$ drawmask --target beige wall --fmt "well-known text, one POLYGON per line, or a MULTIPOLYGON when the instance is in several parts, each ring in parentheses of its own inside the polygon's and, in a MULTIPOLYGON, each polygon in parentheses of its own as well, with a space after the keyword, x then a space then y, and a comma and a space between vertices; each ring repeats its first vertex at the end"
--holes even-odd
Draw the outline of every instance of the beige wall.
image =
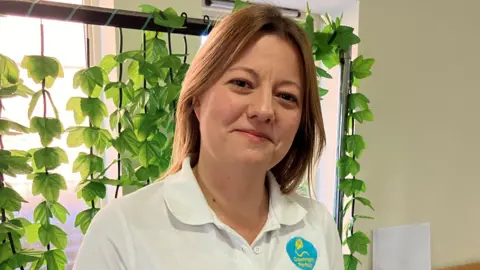
MULTIPOLYGON (((480 262, 480 204, 479 200, 480 180, 478 176, 480 144, 478 140, 480 131, 478 101, 480 97, 480 91, 478 83, 480 58, 477 51, 480 47, 480 28, 476 18, 480 9, 480 1, 470 0, 449 1, 445 0, 362 0, 360 4, 360 18, 359 33, 362 39, 359 53, 376 58, 373 77, 365 80, 359 90, 369 96, 376 119, 370 124, 363 125, 358 129, 367 142, 367 149, 361 161, 362 169, 359 177, 367 182, 367 197, 371 199, 376 209, 374 221, 362 221, 357 228, 371 233, 372 229, 387 226, 425 222, 431 222, 432 244, 432 264, 434 268, 476 260, 480 262)), ((364 263, 362 269, 372 269, 370 257, 361 259, 364 263)), ((366 208, 359 207, 360 212, 371 214, 366 208)))

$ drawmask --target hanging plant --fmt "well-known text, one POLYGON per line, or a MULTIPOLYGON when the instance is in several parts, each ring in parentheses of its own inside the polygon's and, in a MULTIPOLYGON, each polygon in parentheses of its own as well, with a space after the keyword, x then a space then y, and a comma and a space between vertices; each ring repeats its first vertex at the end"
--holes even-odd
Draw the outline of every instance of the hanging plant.
MULTIPOLYGON (((366 191, 365 182, 355 178, 360 170, 360 165, 357 161, 366 146, 362 136, 355 133, 355 122, 373 121, 373 115, 368 105, 369 101, 362 93, 352 93, 350 84, 347 95, 347 110, 345 130, 343 132, 343 141, 340 158, 337 162, 337 170, 340 180, 339 188, 344 194, 346 203, 341 214, 342 221, 347 213, 352 212, 352 218, 350 223, 340 229, 342 244, 348 246, 350 253, 344 255, 345 269, 351 270, 356 269, 359 262, 356 253, 364 255, 368 254, 368 246, 371 242, 368 236, 363 232, 354 230, 354 224, 356 220, 361 218, 372 219, 371 217, 358 215, 354 213, 354 203, 357 201, 373 209, 371 202, 367 199, 358 195, 366 191)), ((354 34, 354 28, 342 24, 342 16, 332 20, 329 14, 325 14, 322 19, 325 26, 319 31, 314 31, 313 20, 310 9, 307 3, 307 13, 305 22, 301 24, 311 40, 314 59, 321 62, 327 69, 331 69, 339 65, 341 60, 340 55, 348 51, 353 46, 360 43, 360 38, 354 34)), ((367 77, 372 74, 370 70, 375 59, 365 59, 361 54, 351 63, 343 63, 344 65, 351 64, 351 76, 354 86, 359 86, 359 80, 367 77)), ((333 78, 327 71, 317 66, 317 73, 319 80, 333 78)), ((319 87, 320 96, 326 95, 329 90, 319 87)))
POLYGON ((27 177, 33 179, 32 188, 32 195, 40 195, 45 199, 34 209, 34 219, 35 223, 32 242, 40 241, 46 248, 39 260, 35 262, 33 268, 37 269, 46 263, 48 269, 64 269, 67 259, 64 250, 68 243, 67 234, 61 228, 51 223, 54 217, 63 224, 67 220, 68 210, 58 202, 60 192, 67 189, 66 183, 63 176, 53 171, 63 163, 68 165, 68 158, 66 152, 58 147, 52 147, 51 144, 55 138, 59 139, 64 131, 63 125, 59 119, 59 115, 51 94, 48 89, 52 87, 57 78, 63 78, 63 68, 56 58, 44 56, 43 25, 41 25, 41 55, 24 56, 21 67, 27 70, 29 77, 42 88, 33 94, 28 111, 28 117, 30 121, 30 131, 39 135, 42 148, 30 149, 33 173, 27 177), (42 97, 42 116, 33 116, 34 111, 39 102, 42 97), (54 117, 48 117, 47 112, 49 104, 54 112, 54 117))
POLYGON ((108 130, 102 127, 103 121, 108 115, 107 107, 100 98, 103 88, 108 82, 107 74, 98 66, 90 67, 90 54, 89 41, 87 38, 87 50, 86 55, 87 63, 87 67, 75 73, 73 80, 73 88, 78 89, 79 87, 86 96, 78 96, 70 98, 67 104, 67 110, 73 111, 76 126, 69 127, 65 132, 68 132, 67 143, 68 147, 78 147, 83 145, 89 149, 89 153, 80 152, 73 164, 72 172, 80 174, 81 180, 76 188, 77 197, 83 199, 89 208, 82 211, 76 216, 74 226, 79 228, 85 234, 96 213, 100 210, 99 204, 99 200, 105 198, 106 194, 106 187, 104 181, 104 175, 109 167, 104 168, 104 159, 101 157, 104 153, 111 145, 112 136, 108 130), (84 121, 88 119, 88 125, 83 126, 84 121))
MULTIPOLYGON (((74 77, 74 88, 80 87, 88 97, 73 97, 68 102, 67 109, 73 111, 76 123, 81 124, 87 116, 91 125, 70 127, 66 130, 69 134, 67 140, 69 148, 84 145, 91 148, 90 153, 81 153, 73 165, 73 170, 81 174, 82 180, 77 189, 85 201, 90 201, 91 208, 80 213, 76 217, 75 226, 79 226, 85 235, 91 221, 99 209, 97 199, 105 197, 106 190, 105 185, 110 185, 116 188, 115 197, 117 197, 121 187, 130 186, 142 187, 157 179, 168 168, 172 152, 175 108, 183 80, 189 65, 185 63, 185 54, 172 54, 171 43, 171 31, 168 32, 168 44, 158 32, 144 31, 141 49, 132 51, 123 51, 123 33, 120 28, 120 52, 115 55, 106 55, 99 65, 79 71, 74 77), (105 169, 100 155, 110 146, 114 147, 118 153, 117 158, 105 169), (102 93, 117 107, 109 116, 105 105, 99 98, 102 93), (107 170, 113 165, 117 166, 117 179, 111 179, 106 176, 107 170), (108 117, 110 128, 116 134, 112 136, 109 131, 101 127, 103 120, 108 117), (118 80, 109 82, 108 76, 115 68, 118 68, 118 80), (129 79, 123 80, 124 66, 127 70, 129 79)), ((184 17, 180 16, 171 8, 162 11, 151 6, 141 5, 142 10, 153 14, 155 23, 172 29, 182 27, 184 23, 184 17)))
POLYGON ((29 98, 34 92, 23 84, 23 82, 19 77, 19 70, 15 62, 6 56, 0 54, 0 269, 15 269, 19 268, 23 270, 27 264, 38 260, 41 256, 41 252, 35 250, 22 248, 21 240, 25 235, 28 228, 33 224, 25 218, 15 218, 14 212, 17 212, 21 210, 22 203, 27 203, 24 198, 5 182, 5 175, 9 176, 14 178, 19 175, 32 173, 33 169, 28 162, 31 156, 28 152, 16 150, 6 150, 3 140, 4 136, 12 136, 25 134, 29 133, 29 128, 17 123, 2 117, 2 113, 6 110, 3 101, 10 98, 19 97, 29 98))

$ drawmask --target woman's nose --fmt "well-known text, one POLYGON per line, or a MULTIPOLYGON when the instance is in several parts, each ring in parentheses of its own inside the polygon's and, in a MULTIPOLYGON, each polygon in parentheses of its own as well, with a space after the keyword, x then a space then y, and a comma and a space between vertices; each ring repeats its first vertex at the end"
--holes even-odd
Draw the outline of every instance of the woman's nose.
POLYGON ((273 103, 274 102, 272 92, 271 90, 266 91, 262 90, 257 92, 258 94, 252 96, 247 114, 249 118, 255 119, 262 122, 268 122, 274 121, 275 117, 275 113, 273 103))

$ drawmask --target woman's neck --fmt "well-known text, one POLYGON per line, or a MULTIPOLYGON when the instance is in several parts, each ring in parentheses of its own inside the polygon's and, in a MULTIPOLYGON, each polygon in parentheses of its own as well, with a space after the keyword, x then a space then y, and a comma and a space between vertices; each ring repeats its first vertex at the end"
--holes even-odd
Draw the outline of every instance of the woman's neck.
POLYGON ((214 163, 204 159, 200 158, 193 171, 201 189, 209 205, 216 214, 225 224, 229 226, 251 243, 263 227, 268 215, 269 201, 269 197, 268 190, 266 186, 266 172, 261 170, 254 170, 251 165, 243 167, 236 164, 214 163))

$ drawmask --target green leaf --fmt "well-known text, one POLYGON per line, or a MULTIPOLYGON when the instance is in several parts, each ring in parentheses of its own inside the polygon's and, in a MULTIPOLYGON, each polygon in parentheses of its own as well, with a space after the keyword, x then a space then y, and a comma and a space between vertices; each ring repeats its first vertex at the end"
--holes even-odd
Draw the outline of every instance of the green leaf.
POLYGON ((0 242, 0 263, 1 263, 8 260, 13 254, 11 249, 10 244, 9 242, 4 242, 2 245, 0 242))
POLYGON ((337 52, 333 51, 332 53, 326 54, 324 59, 321 59, 323 64, 329 69, 331 69, 336 66, 339 65, 340 61, 339 55, 337 52))
POLYGON ((45 90, 45 92, 48 97, 50 102, 56 118, 58 119, 59 117, 58 109, 56 107, 53 100, 51 95, 49 91, 47 90, 45 90))
POLYGON ((232 12, 234 12, 240 9, 248 6, 248 3, 244 1, 240 0, 235 0, 234 7, 232 12))
POLYGON ((359 55, 353 62, 352 65, 352 71, 355 78, 362 79, 368 77, 372 75, 371 68, 375 61, 373 58, 365 59, 364 59, 363 55, 359 55))
POLYGON ((10 151, 0 150, 0 173, 8 175, 15 178, 17 174, 27 174, 31 173, 33 169, 29 166, 28 161, 30 156, 19 153, 19 151, 10 151))
POLYGON ((343 191, 346 196, 352 196, 353 194, 357 195, 361 192, 365 192, 366 190, 366 186, 364 182, 364 181, 357 179, 345 179, 339 184, 339 189, 343 191))
POLYGON ((354 215, 354 218, 357 219, 375 219, 373 217, 362 215, 354 215))
POLYGON ((331 17, 328 13, 325 13, 325 15, 321 15, 321 18, 323 22, 329 26, 334 27, 336 26, 331 17))
POLYGON ((327 59, 329 54, 335 53, 334 46, 333 46, 329 43, 333 35, 331 33, 315 32, 314 35, 313 45, 316 47, 315 56, 316 60, 323 60, 327 59))
POLYGON ((40 240, 42 244, 46 246, 50 243, 52 243, 56 247, 60 249, 65 249, 67 245, 68 239, 67 240, 67 235, 62 229, 55 225, 49 224, 51 225, 44 224, 43 223, 38 232, 40 240))
POLYGON ((369 109, 368 103, 370 102, 366 96, 360 93, 354 93, 349 95, 349 109, 352 110, 360 110, 360 111, 369 109))
POLYGON ((12 130, 17 131, 23 133, 29 133, 29 128, 15 122, 9 120, 3 119, 0 118, 0 135, 10 134, 11 129, 12 130))
POLYGON ((356 87, 360 87, 360 80, 358 78, 354 77, 353 80, 352 86, 356 87))
POLYGON ((171 28, 182 28, 184 24, 185 18, 181 16, 178 16, 177 12, 172 8, 168 8, 161 12, 155 13, 154 22, 159 25, 171 28))
POLYGON ((83 133, 84 131, 87 127, 78 126, 76 127, 70 128, 65 131, 68 132, 69 132, 67 138, 67 146, 72 148, 82 146, 80 145, 84 144, 84 137, 83 133))
POLYGON ((326 71, 321 68, 317 67, 316 68, 317 74, 319 77, 328 78, 332 78, 332 76, 326 71))
POLYGON ((32 188, 32 194, 36 196, 37 195, 42 194, 46 200, 50 202, 54 202, 58 201, 60 190, 67 190, 67 186, 64 178, 60 174, 52 173, 54 174, 46 173, 37 173, 33 181, 32 188))
POLYGON ((307 12, 305 22, 305 29, 304 29, 311 43, 314 39, 314 31, 315 33, 313 17, 311 15, 311 11, 308 2, 307 3, 307 12))
POLYGON ((68 165, 68 157, 65 151, 58 147, 48 147, 37 150, 33 155, 35 162, 36 168, 41 169, 45 168, 48 170, 53 170, 59 166, 63 163, 68 165))
POLYGON ((62 223, 64 224, 65 223, 67 219, 67 215, 70 215, 68 211, 63 205, 58 202, 53 202, 50 209, 52 214, 62 223))
POLYGON ((67 257, 64 251, 59 249, 55 249, 44 252, 44 255, 47 265, 48 270, 61 270, 66 269, 67 259, 67 257))
POLYGON ((178 56, 172 55, 168 55, 161 57, 160 60, 155 63, 155 66, 159 68, 171 68, 176 71, 177 70, 179 70, 182 65, 182 61, 178 56))
POLYGON ((112 138, 110 134, 107 130, 93 127, 86 127, 83 131, 83 140, 85 144, 86 147, 91 148, 89 147, 93 147, 96 149, 101 153, 105 152, 106 147, 110 145, 110 140, 111 142, 112 138))
POLYGON ((357 134, 353 134, 355 135, 348 135, 344 137, 345 143, 345 151, 348 153, 353 153, 353 156, 357 158, 361 157, 363 151, 366 147, 365 141, 364 141, 362 136, 357 134))
POLYGON ((35 243, 39 241, 38 233, 39 227, 40 229, 41 224, 37 223, 33 223, 30 225, 25 227, 25 232, 26 232, 25 236, 28 243, 31 244, 35 243))
POLYGON ((99 132, 99 137, 97 141, 94 145, 94 149, 95 149, 100 153, 102 153, 108 148, 112 145, 112 141, 113 139, 109 131, 105 129, 100 129, 99 132))
POLYGON ((347 270, 357 270, 357 266, 359 262, 359 260, 355 257, 352 255, 348 254, 344 254, 343 256, 344 260, 344 269, 347 270))
POLYGON ((21 63, 21 67, 27 70, 29 78, 32 78, 35 83, 40 83, 44 78, 46 81, 45 88, 52 88, 55 78, 63 78, 64 74, 63 69, 60 63, 57 59, 53 57, 41 56, 33 55, 35 56, 25 56, 21 63))
POLYGON ((93 95, 94 92, 99 92, 98 88, 103 88, 104 82, 103 76, 103 72, 101 68, 97 66, 87 68, 79 71, 75 73, 73 81, 73 86, 76 90, 79 86, 85 94, 90 97, 97 98, 99 95, 93 95))
POLYGON ((319 87, 319 93, 320 97, 322 97, 328 94, 329 90, 327 89, 325 89, 321 87, 319 87))
POLYGON ((159 177, 160 173, 159 167, 155 165, 150 164, 148 167, 141 167, 135 172, 136 176, 139 181, 145 182, 149 179, 156 179, 159 177))
POLYGON ((6 56, 2 54, 0 54, 0 77, 2 77, 6 79, 9 83, 14 84, 18 82, 19 80, 19 70, 16 64, 13 60, 6 56))
POLYGON ((108 84, 107 84, 105 88, 105 92, 106 98, 111 99, 113 100, 114 104, 118 107, 119 107, 120 99, 120 90, 122 94, 122 103, 120 107, 125 107, 129 102, 133 101, 134 97, 134 94, 133 83, 128 84, 121 82, 112 82, 108 84))
POLYGON ((170 84, 169 83, 165 89, 164 89, 166 97, 165 101, 164 106, 168 105, 178 98, 181 89, 181 85, 170 84))
POLYGON ((136 50, 132 51, 127 51, 119 54, 115 56, 115 60, 116 60, 118 64, 125 62, 128 59, 138 61, 143 61, 143 50, 136 50))
POLYGON ((136 90, 138 88, 143 87, 144 77, 141 73, 140 75, 139 67, 140 69, 139 64, 137 61, 132 61, 128 67, 128 76, 131 82, 133 82, 133 86, 136 90))
POLYGON ((364 205, 370 208, 374 211, 374 209, 371 203, 371 201, 365 198, 361 197, 355 197, 355 200, 359 201, 364 205))
POLYGON ((140 141, 142 141, 146 140, 151 133, 157 128, 155 121, 157 120, 155 116, 153 115, 139 114, 138 113, 133 120, 135 129, 135 133, 137 137, 140 141))
POLYGON ((11 85, 13 86, 3 87, 5 88, 0 87, 0 99, 10 98, 12 97, 16 97, 17 95, 17 85, 11 85))
POLYGON ((97 127, 101 127, 103 119, 108 116, 108 111, 106 106, 100 99, 96 98, 82 98, 80 103, 81 107, 81 109, 84 115, 89 117, 91 122, 93 126, 97 127))
POLYGON ((14 190, 8 187, 2 187, 4 188, 0 188, 0 208, 2 208, 8 211, 20 211, 21 207, 21 203, 27 203, 27 201, 23 199, 21 195, 14 190))
POLYGON ((365 121, 373 121, 374 119, 374 117, 372 111, 369 109, 366 110, 355 112, 352 114, 353 118, 359 122, 359 123, 363 123, 365 121))
POLYGON ((350 46, 356 44, 360 43, 360 38, 352 32, 355 30, 351 27, 342 25, 338 27, 337 26, 336 32, 335 39, 334 37, 333 43, 339 46, 339 48, 345 51, 347 51, 350 46))
POLYGON ((26 97, 30 96, 34 94, 34 91, 32 90, 22 83, 18 83, 20 84, 17 84, 17 88, 16 95, 23 96, 21 97, 26 97))
POLYGON ((88 175, 96 173, 100 173, 102 172, 104 167, 103 160, 102 158, 97 156, 93 154, 89 154, 81 152, 77 158, 74 162, 73 167, 73 172, 79 172, 82 178, 83 179, 87 179, 88 175))
POLYGON ((173 83, 177 85, 182 85, 182 83, 190 66, 190 65, 186 63, 182 63, 182 64, 179 69, 178 69, 176 74, 175 74, 173 83))
POLYGON ((71 111, 73 111, 74 115, 74 118, 77 125, 81 124, 84 122, 85 118, 84 112, 82 110, 82 105, 81 107, 82 99, 81 97, 71 97, 67 103, 66 110, 71 111))
POLYGON ((37 104, 39 99, 42 95, 43 91, 41 90, 39 90, 33 95, 31 100, 30 103, 28 111, 28 118, 30 119, 37 104))
POLYGON ((45 224, 49 224, 50 222, 49 223, 50 218, 53 218, 53 215, 51 211, 51 203, 46 202, 48 201, 44 201, 39 204, 36 207, 34 211, 34 215, 33 215, 35 223, 45 224))
POLYGON ((153 158, 161 158, 162 154, 162 147, 158 142, 154 141, 144 141, 141 145, 139 150, 139 154, 138 155, 139 161, 144 167, 148 167, 153 158))
POLYGON ((0 234, 12 233, 21 236, 24 234, 24 230, 22 226, 18 226, 22 224, 19 222, 6 221, 2 223, 0 223, 0 234))
POLYGON ((31 130, 33 132, 39 133, 41 140, 42 146, 47 147, 53 140, 54 137, 60 139, 63 132, 64 131, 63 126, 59 119, 38 117, 33 117, 30 122, 31 130))
POLYGON ((347 238, 347 243, 351 253, 353 253, 357 252, 365 256, 368 252, 368 245, 369 245, 371 241, 369 240, 368 236, 363 233, 363 232, 358 231, 354 233, 354 234, 347 238))
POLYGON ((114 55, 110 54, 109 55, 105 55, 102 59, 99 65, 99 67, 103 69, 104 70, 106 74, 110 74, 110 73, 117 65, 118 64, 116 60, 114 55))
POLYGON ((135 155, 138 155, 138 150, 140 147, 140 142, 137 138, 134 132, 130 129, 124 129, 120 134, 118 138, 112 141, 112 143, 116 150, 122 154, 124 154, 126 150, 135 155))
POLYGON ((134 127, 133 120, 130 114, 129 109, 123 108, 119 109, 118 109, 111 114, 110 117, 110 126, 112 130, 117 130, 118 126, 117 127, 119 120, 122 125, 122 128, 133 129, 134 127))
POLYGON ((140 7, 138 8, 140 8, 142 12, 149 13, 153 13, 161 11, 157 8, 151 5, 143 4, 138 6, 140 7))
POLYGON ((87 183, 82 189, 81 187, 82 196, 85 201, 91 201, 97 198, 97 197, 102 199, 105 198, 106 192, 106 188, 104 184, 96 182, 87 181, 86 183, 87 183))
POLYGON ((167 42, 162 39, 154 38, 146 41, 146 61, 147 61, 151 63, 155 62, 161 59, 161 57, 168 55, 167 42))
POLYGON ((24 266, 28 263, 36 261, 41 257, 42 251, 35 250, 31 249, 22 249, 22 250, 13 255, 10 259, 8 263, 8 265, 14 269, 21 268, 19 267, 24 266))
POLYGON ((360 165, 357 161, 352 158, 348 156, 343 156, 338 160, 337 164, 340 178, 344 178, 350 174, 354 177, 360 170, 360 165))
POLYGON ((91 222, 94 217, 100 210, 101 209, 95 208, 90 208, 79 213, 76 217, 74 225, 76 227, 80 226, 80 228, 83 234, 87 234, 86 233, 91 222))

